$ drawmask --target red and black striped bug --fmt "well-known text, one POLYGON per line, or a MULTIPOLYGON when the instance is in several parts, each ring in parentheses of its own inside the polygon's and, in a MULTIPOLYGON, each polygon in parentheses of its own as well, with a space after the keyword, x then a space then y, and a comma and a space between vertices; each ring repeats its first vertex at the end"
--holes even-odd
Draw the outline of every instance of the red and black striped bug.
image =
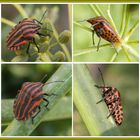
MULTIPOLYGON (((42 24, 41 22, 43 19, 47 10, 46 10, 43 15, 41 19, 39 20, 41 21, 35 20, 37 19, 25 18, 16 25, 12 30, 7 37, 7 46, 9 50, 14 51, 21 49, 21 46, 28 43, 27 51, 26 51, 28 55, 29 51, 30 43, 33 42, 37 48, 39 53, 39 48, 36 42, 35 41, 34 35, 37 34, 44 37, 49 36, 50 38, 50 35, 49 34, 45 34, 45 35, 39 32, 39 31, 41 28, 42 24)), ((49 30, 48 28, 47 30, 49 30)))
POLYGON ((121 125, 123 120, 123 112, 121 102, 120 96, 120 92, 115 88, 110 86, 106 86, 105 84, 101 70, 98 67, 99 72, 100 72, 103 83, 103 86, 94 85, 96 86, 94 87, 98 87, 96 88, 101 89, 102 93, 102 99, 95 104, 97 104, 103 101, 105 101, 106 104, 108 108, 110 113, 109 114, 107 117, 108 119, 111 115, 113 117, 115 122, 116 122, 117 125, 121 125))
MULTIPOLYGON (((89 22, 91 25, 93 29, 92 32, 93 45, 95 44, 94 39, 94 31, 99 38, 99 41, 97 47, 97 52, 99 49, 99 47, 101 39, 102 38, 111 43, 113 45, 114 49, 115 47, 114 44, 116 43, 120 43, 120 39, 118 35, 115 31, 111 25, 105 18, 101 16, 96 16, 98 17, 91 18, 86 21, 89 22)), ((115 48, 116 53, 117 53, 117 51, 115 48)))
POLYGON ((26 82, 22 84, 21 90, 19 90, 17 95, 14 101, 13 110, 14 114, 16 119, 20 121, 21 120, 25 121, 30 118, 32 118, 32 122, 33 124, 33 120, 38 114, 41 110, 40 104, 44 101, 46 102, 45 108, 46 107, 48 110, 47 106, 49 105, 49 101, 43 96, 51 96, 56 94, 51 93, 53 94, 44 93, 43 89, 42 89, 45 84, 48 84, 56 82, 65 82, 63 81, 54 81, 52 82, 47 83, 39 82, 26 82))

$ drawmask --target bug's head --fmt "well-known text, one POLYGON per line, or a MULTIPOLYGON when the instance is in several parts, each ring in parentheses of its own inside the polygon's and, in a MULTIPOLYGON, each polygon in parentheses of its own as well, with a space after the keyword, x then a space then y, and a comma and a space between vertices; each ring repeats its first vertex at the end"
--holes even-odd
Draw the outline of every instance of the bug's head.
POLYGON ((104 87, 101 89, 103 93, 107 93, 112 90, 112 87, 105 87, 107 86, 104 87))
POLYGON ((105 19, 101 16, 96 16, 98 17, 91 18, 86 21, 93 25, 97 24, 98 23, 103 22, 105 19))

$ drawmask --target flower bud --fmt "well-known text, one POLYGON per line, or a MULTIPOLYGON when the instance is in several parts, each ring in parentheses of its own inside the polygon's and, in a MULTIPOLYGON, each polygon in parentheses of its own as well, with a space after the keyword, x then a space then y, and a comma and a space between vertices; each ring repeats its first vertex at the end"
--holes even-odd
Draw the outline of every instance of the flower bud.
POLYGON ((65 31, 61 32, 58 39, 60 43, 64 43, 64 44, 68 43, 69 40, 71 36, 71 34, 69 30, 63 30, 65 31))
POLYGON ((61 62, 65 61, 66 58, 64 53, 61 51, 59 51, 54 54, 54 58, 52 58, 56 61, 60 61, 61 62))

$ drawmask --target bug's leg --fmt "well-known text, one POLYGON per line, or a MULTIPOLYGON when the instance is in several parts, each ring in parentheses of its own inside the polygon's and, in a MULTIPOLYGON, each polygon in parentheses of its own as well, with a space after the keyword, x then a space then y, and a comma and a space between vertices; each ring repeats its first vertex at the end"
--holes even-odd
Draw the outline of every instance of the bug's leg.
POLYGON ((30 43, 29 41, 28 46, 26 52, 28 55, 29 53, 30 43))
MULTIPOLYGON (((100 89, 104 88, 108 88, 110 90, 113 88, 109 86, 105 86, 93 85, 97 88, 100 89)), ((108 91, 108 90, 107 89, 107 91, 108 91)))
POLYGON ((47 36, 51 37, 50 34, 46 34, 38 33, 37 34, 43 37, 47 37, 47 36))
POLYGON ((34 118, 39 114, 41 110, 40 106, 38 106, 38 110, 39 109, 37 113, 33 116, 32 117, 32 125, 34 122, 34 118))
POLYGON ((93 85, 97 88, 104 88, 104 86, 93 85))
MULTIPOLYGON (((105 88, 102 86, 94 85, 95 87, 99 89, 100 88, 105 88)), ((96 103, 97 104, 101 102, 104 101, 104 98, 103 98, 96 103)))
MULTIPOLYGON (((49 108, 47 108, 47 107, 49 103, 49 101, 47 99, 43 98, 44 101, 48 103, 44 106, 49 110, 49 108)), ((54 95, 57 96, 57 95, 53 93, 51 94, 45 93, 42 95, 50 96, 54 95)))
POLYGON ((92 35, 93 47, 95 45, 94 36, 95 31, 93 29, 92 31, 92 35))
POLYGON ((97 47, 97 51, 99 51, 99 46, 101 41, 101 37, 99 35, 99 39, 97 47))
POLYGON ((20 90, 18 90, 17 93, 18 95, 20 92, 20 90))
POLYGON ((115 51, 117 54, 118 55, 117 49, 115 47, 113 43, 111 43, 112 47, 116 50, 115 51))
POLYGON ((39 21, 35 19, 32 20, 35 21, 42 25, 43 24, 39 21))
POLYGON ((113 115, 116 110, 116 108, 115 106, 109 114, 108 113, 107 119, 111 116, 113 115))
MULTIPOLYGON (((102 86, 94 85, 96 88, 101 89, 108 88, 104 93, 104 94, 110 92, 112 89, 112 87, 108 87, 102 86)), ((105 100, 108 96, 107 97, 108 93, 106 96, 102 97, 103 98, 96 103, 97 104, 105 100)))
POLYGON ((102 99, 95 103, 97 104, 105 100, 104 99, 103 97, 102 99))
POLYGON ((111 116, 113 115, 114 111, 112 111, 112 113, 111 111, 107 117, 107 119, 111 116))
POLYGON ((115 101, 115 106, 112 110, 107 117, 107 119, 112 115, 114 114, 119 104, 119 103, 116 99, 115 101))
POLYGON ((45 107, 49 110, 49 108, 47 106, 49 105, 49 101, 47 99, 43 98, 43 99, 46 103, 45 107))
POLYGON ((54 95, 57 96, 57 95, 53 93, 51 94, 45 93, 42 95, 50 96, 54 95))
POLYGON ((32 124, 34 124, 34 117, 30 118, 32 119, 32 124))
POLYGON ((36 43, 35 39, 33 37, 33 42, 38 50, 38 54, 39 52, 39 48, 37 44, 36 43))

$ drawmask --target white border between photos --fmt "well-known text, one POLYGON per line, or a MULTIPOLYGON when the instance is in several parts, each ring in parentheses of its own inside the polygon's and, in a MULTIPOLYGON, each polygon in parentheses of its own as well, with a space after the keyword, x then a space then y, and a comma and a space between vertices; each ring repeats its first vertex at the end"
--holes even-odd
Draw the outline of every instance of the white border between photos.
MULTIPOLYGON (((0 78, 0 90, 1 88, 2 89, 2 74, 2 70, 1 68, 2 64, 71 64, 72 66, 72 104, 73 102, 73 89, 74 85, 73 74, 73 65, 76 64, 109 64, 139 64, 139 62, 73 62, 73 15, 72 17, 72 30, 71 28, 72 34, 71 41, 72 47, 71 45, 72 51, 72 62, 1 62, 0 69, 1 73, 0 78)), ((25 138, 64 138, 62 137, 69 138, 102 138, 133 138, 133 137, 137 138, 139 137, 140 139, 140 120, 139 123, 139 136, 73 136, 73 103, 72 106, 72 136, 1 136, 1 133, 0 136, 2 138, 22 138, 20 137, 25 138)), ((41 2, 39 3, 35 2, 31 3, 33 2, 26 3, 28 2, 22 3, 24 2, 14 2, 14 4, 72 4, 72 16, 73 14, 73 4, 139 4, 139 18, 140 16, 140 2, 132 2, 114 3, 110 2, 106 3, 102 2, 101 3, 97 2, 64 2, 41 2)), ((1 14, 1 5, 4 4, 13 4, 10 2, 11 3, 5 2, 0 2, 0 16, 1 14)), ((139 97, 139 113, 140 111, 140 95, 139 97)), ((1 35, 1 24, 0 25, 0 37, 1 35)), ((140 25, 139 27, 139 38, 140 36, 140 25)), ((139 54, 140 52, 140 42, 139 44, 139 54)), ((2 90, 1 90, 0 98, 1 99, 2 90)), ((1 102, 0 104, 0 113, 1 111, 1 102)), ((0 49, 0 57, 1 55, 1 47, 0 49)), ((140 64, 139 66, 139 74, 140 72, 140 64)), ((140 73, 139 75, 139 81, 140 79, 140 73)), ((1 46, 2 45, 1 43, 1 39, 0 42, 1 46)), ((139 88, 140 86, 140 81, 139 83, 139 88)), ((140 92, 140 87, 139 89, 139 94, 140 92)), ((1 117, 1 112, 0 114, 0 119, 1 117)), ((1 131, 1 126, 0 128, 0 133, 1 131)), ((0 17, 0 21, 1 23, 1 18, 0 17)), ((135 115, 134 113, 133 115, 135 115)), ((140 61, 140 58, 139 59, 140 61)), ((140 116, 139 117, 140 119, 140 116)))

